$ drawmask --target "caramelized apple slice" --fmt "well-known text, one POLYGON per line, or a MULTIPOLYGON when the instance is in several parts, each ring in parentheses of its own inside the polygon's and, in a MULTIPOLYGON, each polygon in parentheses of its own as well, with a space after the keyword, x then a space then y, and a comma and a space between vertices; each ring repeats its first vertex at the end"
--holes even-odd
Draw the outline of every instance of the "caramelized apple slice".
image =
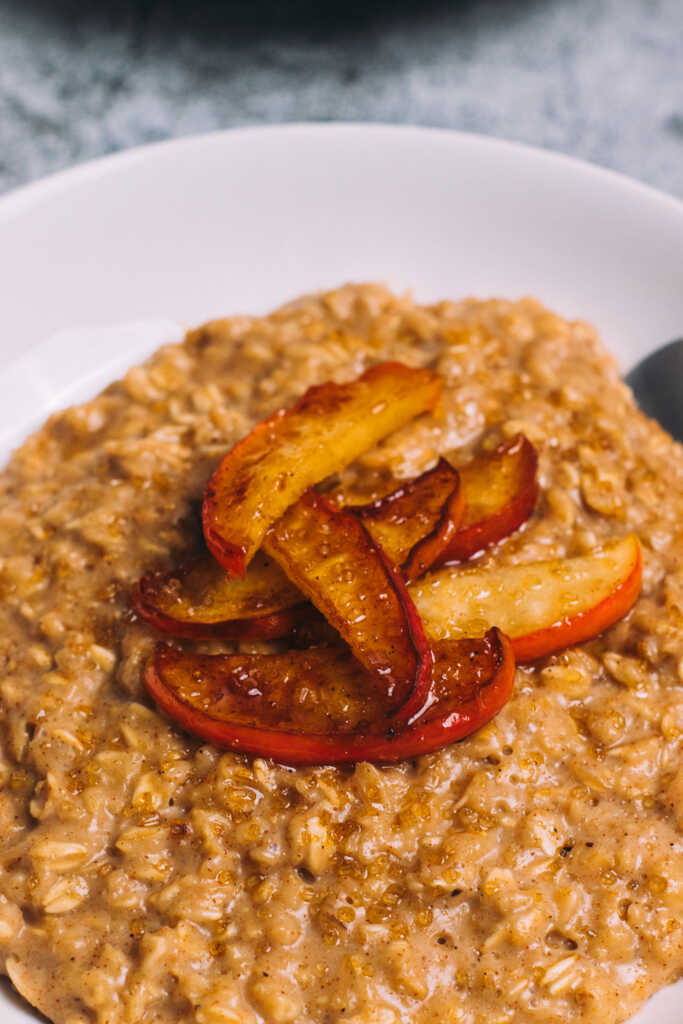
POLYGON ((537 453, 530 441, 522 435, 518 435, 488 455, 479 455, 459 470, 466 509, 462 524, 439 559, 438 564, 467 560, 481 550, 513 533, 529 518, 535 506, 538 491, 537 476, 537 453))
POLYGON ((395 564, 400 565, 403 577, 408 581, 416 579, 434 564, 443 562, 448 547, 455 537, 465 514, 465 502, 457 471, 444 459, 440 459, 436 466, 415 479, 406 482, 390 494, 370 504, 352 507, 350 510, 359 515, 367 529, 395 564))
POLYGON ((205 538, 210 551, 231 575, 242 576, 269 528, 311 485, 340 470, 391 433, 438 404, 442 388, 441 379, 429 370, 411 368, 399 363, 381 363, 345 385, 329 382, 309 389, 291 410, 281 410, 259 424, 225 456, 206 487, 202 512, 205 538))
POLYGON ((260 551, 253 560, 245 579, 229 578, 222 567, 209 555, 166 573, 149 573, 140 580, 133 597, 133 605, 138 614, 153 627, 178 637, 237 636, 245 638, 272 638, 287 635, 302 618, 304 597, 282 571, 276 562, 260 551))
POLYGON ((365 667, 382 698, 400 718, 407 719, 420 705, 428 685, 432 658, 418 614, 398 570, 371 537, 357 516, 333 505, 321 495, 309 490, 281 517, 264 537, 264 550, 276 560, 290 579, 339 633, 360 663, 365 667))
POLYGON ((199 655, 159 644, 145 671, 146 688, 160 707, 184 729, 218 745, 289 764, 339 763, 368 760, 392 762, 425 754, 469 735, 497 713, 510 696, 514 677, 514 660, 509 641, 495 629, 480 640, 447 641, 436 651, 435 672, 423 713, 405 728, 386 718, 386 706, 369 684, 361 667, 345 650, 321 649, 277 655, 199 655))
MULTIPOLYGON (((459 469, 461 495, 465 505, 463 518, 457 530, 451 530, 451 538, 431 563, 424 566, 423 571, 432 566, 469 559, 476 553, 514 532, 526 521, 534 509, 538 491, 536 449, 524 435, 519 434, 490 453, 479 455, 459 469)), ((388 551, 386 540, 391 541, 391 521, 385 526, 393 502, 397 497, 401 502, 405 491, 414 488, 413 502, 415 510, 420 508, 420 499, 426 499, 424 518, 445 503, 450 482, 447 470, 457 472, 444 458, 434 468, 408 484, 396 483, 393 492, 366 505, 354 506, 353 510, 362 515, 368 526, 374 528, 373 517, 378 518, 378 529, 387 531, 378 536, 388 551), (432 494, 426 493, 428 484, 432 494)), ((411 580, 421 573, 410 572, 411 580)), ((405 508, 410 509, 409 503, 405 500, 405 508)))
POLYGON ((475 569, 443 569, 428 576, 410 589, 428 636, 433 640, 482 635, 494 622, 510 637, 517 662, 530 661, 595 637, 628 613, 639 596, 642 579, 642 556, 640 543, 633 534, 584 556, 511 566, 475 569))

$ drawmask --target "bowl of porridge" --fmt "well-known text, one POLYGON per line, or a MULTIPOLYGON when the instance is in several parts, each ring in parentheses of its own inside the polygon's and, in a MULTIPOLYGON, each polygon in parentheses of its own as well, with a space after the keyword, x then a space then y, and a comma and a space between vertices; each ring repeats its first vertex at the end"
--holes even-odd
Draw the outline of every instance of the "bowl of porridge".
MULTIPOLYGON (((683 453, 669 436, 640 414, 595 326, 533 298, 467 298, 452 286, 424 302, 383 284, 346 284, 310 291, 306 280, 281 305, 209 320, 176 338, 170 324, 149 357, 149 315, 185 321, 192 305, 136 306, 135 285, 122 300, 130 351, 87 353, 87 344, 62 335, 62 353, 83 352, 80 381, 29 351, 7 371, 36 388, 36 365, 48 366, 52 391, 14 421, 23 436, 2 473, 0 552, 2 681, 0 957, 14 990, 56 1024, 195 1021, 199 1024, 357 1024, 624 1021, 680 974, 683 963, 683 774, 680 495, 683 491, 683 453)), ((48 288, 45 332, 85 322, 72 319, 48 288)), ((642 344, 636 304, 624 363, 642 344)), ((610 335, 626 315, 614 304, 604 322, 610 335)), ((96 329, 80 328, 78 338, 113 337, 96 329)), ((664 993, 676 1019, 676 988, 664 993)))

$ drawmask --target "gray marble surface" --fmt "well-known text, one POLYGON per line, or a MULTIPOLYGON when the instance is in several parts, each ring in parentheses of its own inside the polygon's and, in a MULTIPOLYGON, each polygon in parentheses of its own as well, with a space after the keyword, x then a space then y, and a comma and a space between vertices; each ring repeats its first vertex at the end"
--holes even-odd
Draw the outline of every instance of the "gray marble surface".
POLYGON ((294 120, 372 120, 446 126, 516 139, 578 156, 627 173, 683 198, 683 0, 368 0, 279 2, 272 0, 189 2, 151 0, 0 0, 0 192, 91 157, 150 141, 223 127, 294 120))

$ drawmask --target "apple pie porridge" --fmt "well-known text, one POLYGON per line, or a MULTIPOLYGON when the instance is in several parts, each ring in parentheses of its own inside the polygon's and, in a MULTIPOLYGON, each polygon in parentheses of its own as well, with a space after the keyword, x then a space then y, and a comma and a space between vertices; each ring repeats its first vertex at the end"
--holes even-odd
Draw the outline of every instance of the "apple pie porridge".
POLYGON ((667 434, 639 413, 614 364, 586 323, 564 321, 534 301, 446 301, 423 308, 374 284, 301 299, 264 318, 240 316, 207 324, 160 352, 89 402, 55 415, 13 455, 0 484, 0 965, 21 995, 56 1024, 606 1024, 625 1021, 652 992, 683 974, 683 453, 667 434))

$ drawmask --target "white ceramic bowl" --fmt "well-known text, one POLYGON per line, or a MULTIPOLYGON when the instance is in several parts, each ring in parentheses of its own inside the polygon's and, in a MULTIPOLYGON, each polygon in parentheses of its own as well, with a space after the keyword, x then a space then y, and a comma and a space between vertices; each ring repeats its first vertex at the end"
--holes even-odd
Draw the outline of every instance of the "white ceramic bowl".
MULTIPOLYGON (((0 200, 0 307, 3 319, 0 341, 0 452, 2 456, 52 409, 90 395, 164 341, 180 336, 184 327, 232 311, 263 312, 296 294, 353 280, 383 280, 396 289, 412 289, 419 301, 470 294, 515 297, 531 293, 564 315, 592 320, 625 368, 652 349, 683 332, 683 204, 627 179, 569 159, 514 144, 449 132, 373 125, 298 125, 212 134, 135 150, 89 164, 30 186, 0 200)), ((658 995, 637 1018, 639 1024, 679 1024, 683 1018, 683 983, 658 995)), ((0 1021, 19 1024, 35 1018, 0 990, 0 1021)))

